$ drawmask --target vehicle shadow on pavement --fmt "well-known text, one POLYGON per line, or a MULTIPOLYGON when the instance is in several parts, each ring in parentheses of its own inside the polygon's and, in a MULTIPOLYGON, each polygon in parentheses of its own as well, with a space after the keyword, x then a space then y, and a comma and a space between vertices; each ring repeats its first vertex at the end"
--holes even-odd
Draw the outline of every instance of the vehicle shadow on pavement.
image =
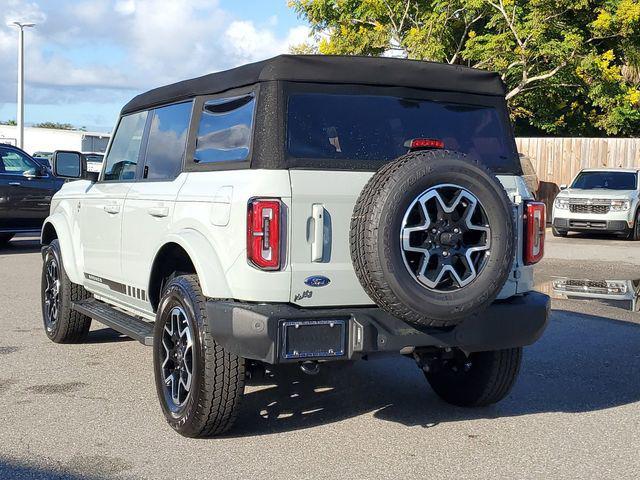
POLYGON ((112 329, 107 327, 103 328, 90 331, 87 338, 82 342, 85 344, 116 343, 121 342, 135 341, 135 340, 112 329))
POLYGON ((9 242, 8 244, 0 246, 0 255, 24 254, 40 252, 41 246, 39 238, 29 237, 16 237, 9 242))
POLYGON ((497 405, 475 409, 455 407, 444 403, 432 391, 412 359, 401 357, 380 357, 343 366, 330 364, 316 376, 308 376, 291 367, 277 369, 275 378, 260 386, 249 384, 236 425, 229 436, 259 435, 302 429, 335 422, 373 412, 375 418, 408 426, 432 427, 442 423, 477 419, 507 417, 552 412, 591 412, 640 401, 640 325, 601 317, 560 310, 555 310, 548 330, 540 341, 525 350, 521 375, 510 395, 497 405))
POLYGON ((606 233, 590 232, 569 232, 567 236, 563 239, 556 239, 556 241, 560 241, 568 239, 575 240, 617 240, 623 242, 629 242, 624 236, 617 234, 606 233))
POLYGON ((18 479, 41 480, 97 480, 104 477, 82 474, 74 474, 56 469, 15 463, 10 460, 0 459, 0 478, 5 479, 18 479))

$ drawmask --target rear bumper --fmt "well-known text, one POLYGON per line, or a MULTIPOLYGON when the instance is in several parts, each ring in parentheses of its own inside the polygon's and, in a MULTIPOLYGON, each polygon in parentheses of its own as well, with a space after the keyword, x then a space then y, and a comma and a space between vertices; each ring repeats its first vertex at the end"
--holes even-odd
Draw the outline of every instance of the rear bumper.
POLYGON ((286 304, 247 304, 209 300, 207 304, 209 326, 217 341, 229 351, 247 359, 258 360, 271 364, 300 361, 305 359, 322 360, 346 360, 380 352, 410 353, 414 347, 459 347, 467 351, 483 351, 524 346, 534 343, 543 333, 548 323, 550 301, 548 296, 536 291, 502 301, 497 301, 479 315, 470 317, 455 327, 447 329, 431 329, 420 331, 377 308, 305 309, 286 304), (323 322, 332 320, 344 326, 343 345, 339 355, 288 358, 285 345, 285 325, 298 321, 303 327, 306 322, 323 322))
POLYGON ((577 218, 554 218, 553 225, 556 229, 576 231, 599 231, 623 233, 628 231, 630 227, 626 220, 613 220, 599 219, 577 218))

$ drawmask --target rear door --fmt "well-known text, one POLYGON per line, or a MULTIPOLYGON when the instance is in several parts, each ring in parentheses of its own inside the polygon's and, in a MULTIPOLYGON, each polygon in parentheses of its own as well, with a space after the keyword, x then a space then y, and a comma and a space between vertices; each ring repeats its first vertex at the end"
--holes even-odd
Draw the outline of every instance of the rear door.
POLYGON ((122 235, 122 266, 128 305, 147 310, 149 301, 147 289, 152 262, 169 229, 175 206, 175 200, 186 178, 186 174, 180 174, 185 151, 192 110, 192 101, 156 108, 150 112, 149 126, 146 144, 141 160, 143 166, 140 180, 134 183, 128 193, 124 205, 122 235))

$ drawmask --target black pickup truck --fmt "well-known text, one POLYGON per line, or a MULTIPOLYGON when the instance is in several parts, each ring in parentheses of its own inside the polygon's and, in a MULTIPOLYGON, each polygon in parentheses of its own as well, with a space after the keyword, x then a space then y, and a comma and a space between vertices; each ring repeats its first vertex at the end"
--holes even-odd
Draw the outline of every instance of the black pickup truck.
POLYGON ((25 152, 19 148, 9 145, 0 145, 0 245, 5 244, 17 233, 28 233, 39 234, 44 220, 48 215, 52 196, 61 188, 64 180, 53 176, 47 168, 41 165, 25 152))

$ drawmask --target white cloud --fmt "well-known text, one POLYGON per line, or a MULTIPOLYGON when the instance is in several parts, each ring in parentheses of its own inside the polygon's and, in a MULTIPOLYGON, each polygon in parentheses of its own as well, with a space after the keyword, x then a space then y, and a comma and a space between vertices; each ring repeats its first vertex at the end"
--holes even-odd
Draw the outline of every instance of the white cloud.
POLYGON ((40 8, 37 3, 18 0, 4 0, 5 5, 2 7, 4 19, 4 23, 12 22, 14 21, 40 23, 44 22, 46 18, 46 14, 40 8))
MULTIPOLYGON (((214 0, 58 0, 54 1, 0 0, 7 7, 2 9, 5 17, 20 14, 22 19, 39 23, 26 35, 26 77, 31 101, 70 102, 75 94, 79 101, 90 95, 103 99, 109 89, 116 90, 119 98, 123 90, 138 91, 288 52, 291 45, 306 41, 309 31, 308 27, 298 26, 277 35, 278 18, 273 15, 260 24, 234 17, 214 0)), ((11 101, 15 94, 16 56, 17 33, 0 24, 0 101, 11 101)))
POLYGON ((225 50, 229 52, 234 59, 242 61, 250 61, 271 56, 278 52, 283 51, 285 47, 284 42, 279 40, 274 36, 273 32, 267 29, 257 29, 252 21, 234 21, 229 26, 224 33, 224 42, 225 50))
POLYGON ((313 41, 310 37, 311 33, 310 27, 303 25, 299 25, 289 30, 286 43, 289 47, 294 46, 313 41))
POLYGON ((252 21, 234 21, 229 26, 224 33, 224 50, 229 53, 236 64, 264 59, 282 53, 287 53, 291 46, 299 44, 307 40, 310 30, 307 26, 298 26, 289 30, 286 37, 280 38, 275 35, 272 30, 265 28, 257 28, 252 21))
POLYGON ((134 13, 136 9, 136 4, 134 0, 120 0, 115 2, 115 11, 123 15, 130 15, 134 13))

